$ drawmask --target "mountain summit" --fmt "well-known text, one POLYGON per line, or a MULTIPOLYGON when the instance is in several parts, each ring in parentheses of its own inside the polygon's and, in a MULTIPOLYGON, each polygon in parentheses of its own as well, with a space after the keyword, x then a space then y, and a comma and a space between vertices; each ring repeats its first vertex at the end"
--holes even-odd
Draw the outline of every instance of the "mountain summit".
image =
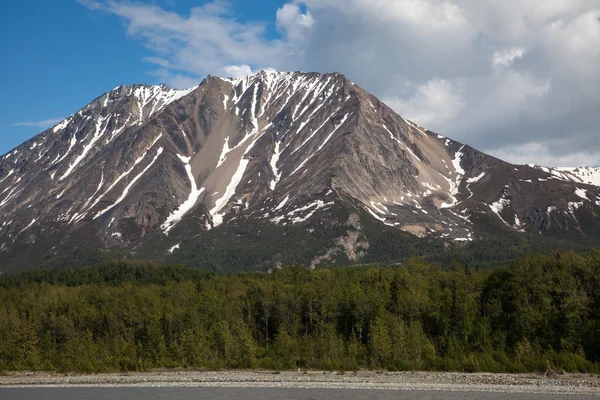
POLYGON ((220 270, 225 262, 258 268, 299 261, 314 265, 342 258, 344 262, 358 261, 374 251, 368 230, 409 238, 421 237, 447 244, 479 241, 494 235, 530 234, 595 239, 600 235, 597 213, 600 193, 597 169, 556 169, 534 166, 512 165, 426 129, 402 117, 340 74, 262 71, 240 79, 208 77, 197 87, 176 91, 165 86, 123 85, 103 95, 54 127, 29 140, 0 159, 0 263, 6 271, 52 264, 69 253, 81 258, 85 248, 99 254, 116 254, 127 257, 168 259, 220 270), (203 262, 218 253, 220 261, 203 262))

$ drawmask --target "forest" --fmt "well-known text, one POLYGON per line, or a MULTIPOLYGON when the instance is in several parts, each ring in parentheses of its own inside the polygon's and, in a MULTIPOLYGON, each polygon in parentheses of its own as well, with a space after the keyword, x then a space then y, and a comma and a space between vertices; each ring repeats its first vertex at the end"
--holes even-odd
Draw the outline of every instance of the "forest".
POLYGON ((230 369, 243 368, 282 370, 299 368, 350 371, 361 369, 520 372, 533 371, 600 372, 600 251, 593 251, 584 256, 564 251, 553 251, 545 255, 528 255, 504 267, 485 269, 454 263, 444 269, 418 257, 400 265, 307 269, 299 264, 265 273, 244 273, 221 275, 181 266, 160 266, 153 262, 116 261, 85 268, 35 271, 0 277, 0 371, 36 370, 70 372, 146 371, 158 368, 230 369))

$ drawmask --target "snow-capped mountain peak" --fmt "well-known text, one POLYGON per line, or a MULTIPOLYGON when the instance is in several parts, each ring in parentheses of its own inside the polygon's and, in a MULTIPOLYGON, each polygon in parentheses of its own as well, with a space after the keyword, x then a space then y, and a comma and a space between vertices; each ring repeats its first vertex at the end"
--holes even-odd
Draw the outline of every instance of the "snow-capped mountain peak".
POLYGON ((550 232, 554 229, 578 229, 585 234, 580 214, 599 205, 598 169, 552 169, 534 166, 514 166, 428 130, 398 115, 376 98, 338 73, 329 74, 261 71, 239 79, 208 77, 197 87, 177 91, 164 86, 122 85, 103 95, 52 128, 21 145, 0 159, 0 255, 11 259, 21 245, 38 243, 50 255, 82 245, 112 249, 116 248, 173 255, 186 249, 184 238, 194 231, 200 241, 211 232, 228 232, 228 226, 257 225, 281 231, 300 229, 340 232, 327 252, 343 251, 349 260, 359 259, 369 245, 361 230, 365 220, 422 237, 431 236, 456 243, 478 240, 477 222, 484 217, 508 231, 550 232))

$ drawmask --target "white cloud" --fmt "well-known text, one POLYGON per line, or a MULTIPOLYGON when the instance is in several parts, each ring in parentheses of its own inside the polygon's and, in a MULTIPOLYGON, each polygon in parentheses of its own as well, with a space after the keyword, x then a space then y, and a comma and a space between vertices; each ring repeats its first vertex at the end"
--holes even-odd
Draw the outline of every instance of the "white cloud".
POLYGON ((496 66, 510 67, 515 60, 523 58, 524 52, 525 54, 525 49, 520 47, 514 47, 512 48, 508 48, 504 50, 495 52, 493 54, 493 64, 496 66))
POLYGON ((155 6, 132 2, 84 0, 90 8, 104 10, 120 17, 126 22, 129 36, 142 41, 154 54, 148 60, 157 66, 157 74, 174 86, 199 81, 205 74, 238 76, 269 66, 279 70, 338 71, 381 98, 403 115, 427 127, 494 154, 501 154, 513 162, 530 157, 527 162, 555 164, 580 160, 589 163, 600 151, 600 45, 600 0, 546 0, 541 7, 539 0, 505 0, 501 1, 455 0, 291 0, 259 21, 237 21, 235 11, 227 2, 219 1, 193 8, 186 16, 155 6), (267 26, 275 23, 280 37, 267 37, 267 26))
POLYGON ((298 40, 314 25, 314 20, 309 12, 303 13, 301 9, 297 4, 287 3, 277 10, 276 17, 277 26, 284 31, 288 38, 292 40, 298 40))
POLYGON ((580 152, 564 154, 553 154, 546 144, 535 142, 530 142, 514 146, 509 146, 500 148, 492 151, 491 155, 510 162, 523 165, 532 163, 532 160, 538 160, 534 163, 540 165, 566 167, 589 166, 597 166, 600 159, 600 151, 586 152, 580 152))
POLYGON ((228 77, 236 78, 240 78, 244 77, 253 73, 253 72, 250 66, 246 65, 229 65, 223 68, 224 73, 225 71, 225 76, 228 77))
POLYGON ((27 121, 14 123, 10 124, 10 126, 17 127, 28 127, 47 128, 57 124, 57 123, 61 122, 64 118, 50 118, 52 119, 48 119, 39 121, 27 121))
POLYGON ((434 124, 446 123, 452 121, 457 117, 464 106, 464 102, 461 96, 461 89, 460 84, 447 81, 434 79, 416 88, 413 96, 406 100, 396 97, 383 97, 382 99, 386 104, 412 120, 416 121, 425 126, 430 126, 434 124))
POLYGON ((83 4, 95 10, 102 10, 120 17, 126 22, 128 36, 143 43, 154 55, 145 59, 160 67, 158 74, 168 84, 174 87, 189 80, 183 79, 184 74, 198 81, 207 74, 222 75, 226 67, 232 65, 257 65, 262 67, 271 60, 280 60, 286 48, 285 43, 278 39, 270 40, 265 38, 266 22, 254 22, 240 23, 234 17, 228 3, 221 1, 211 2, 191 9, 188 15, 181 15, 154 5, 125 1, 98 1, 86 0, 83 4))

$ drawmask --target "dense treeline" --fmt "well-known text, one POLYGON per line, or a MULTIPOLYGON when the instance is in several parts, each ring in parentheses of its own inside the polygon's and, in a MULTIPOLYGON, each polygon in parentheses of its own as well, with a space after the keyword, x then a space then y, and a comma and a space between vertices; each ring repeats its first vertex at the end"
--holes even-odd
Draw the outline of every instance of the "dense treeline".
POLYGON ((32 270, 16 275, 0 276, 0 287, 13 287, 22 286, 33 283, 49 283, 55 285, 77 286, 81 285, 100 284, 119 285, 127 282, 139 284, 155 284, 162 285, 172 282, 179 282, 202 279, 203 277, 214 276, 213 272, 204 271, 196 268, 190 268, 182 266, 160 266, 155 261, 133 260, 115 260, 93 267, 85 267, 69 269, 32 270))
POLYGON ((307 368, 352 370, 360 368, 465 370, 470 371, 538 371, 555 370, 600 372, 600 251, 585 257, 557 251, 547 256, 527 256, 507 267, 482 272, 457 264, 445 270, 418 259, 396 268, 348 268, 308 270, 300 266, 285 268, 270 274, 244 274, 221 276, 181 267, 161 267, 148 263, 117 262, 80 270, 40 271, 0 279, 0 370, 112 371, 117 370, 146 370, 157 367, 230 368, 307 368))

